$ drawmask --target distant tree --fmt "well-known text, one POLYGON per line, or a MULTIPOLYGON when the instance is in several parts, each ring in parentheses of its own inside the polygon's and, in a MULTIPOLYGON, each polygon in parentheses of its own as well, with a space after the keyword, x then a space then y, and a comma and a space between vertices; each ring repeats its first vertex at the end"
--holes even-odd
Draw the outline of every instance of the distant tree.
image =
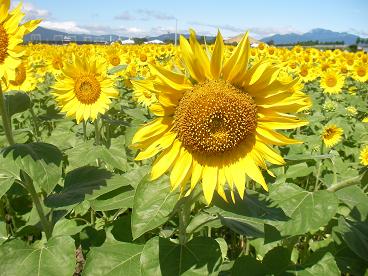
POLYGON ((361 43, 361 38, 359 36, 356 40, 356 43, 357 45, 361 43))
POLYGON ((134 42, 137 44, 144 44, 142 43, 147 42, 147 38, 133 38, 134 42))
POLYGON ((266 42, 268 45, 275 45, 275 44, 274 40, 270 40, 266 42))

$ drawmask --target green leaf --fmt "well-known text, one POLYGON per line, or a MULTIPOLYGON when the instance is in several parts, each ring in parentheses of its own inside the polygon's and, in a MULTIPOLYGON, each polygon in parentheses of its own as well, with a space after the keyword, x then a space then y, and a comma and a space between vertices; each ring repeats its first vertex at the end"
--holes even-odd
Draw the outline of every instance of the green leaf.
POLYGON ((4 158, 1 154, 0 157, 0 198, 8 191, 14 182, 16 180, 20 180, 19 173, 19 168, 16 167, 12 161, 13 160, 9 157, 10 158, 4 158))
POLYGON ((54 237, 45 243, 41 241, 31 246, 26 245, 23 241, 15 240, 5 243, 0 246, 0 271, 6 272, 9 275, 24 275, 31 276, 35 275, 62 276, 68 276, 73 275, 75 267, 75 250, 74 241, 71 237, 54 237))
POLYGON ((86 263, 84 268, 83 275, 89 276, 98 275, 108 275, 112 276, 117 275, 122 275, 137 276, 141 275, 140 270, 140 259, 143 248, 143 245, 139 245, 130 243, 118 242, 110 242, 104 244, 100 247, 92 248, 88 254, 86 259, 86 263))
POLYGON ((127 67, 127 65, 125 64, 120 64, 122 65, 118 65, 108 70, 108 74, 111 75, 112 75, 126 69, 127 67))
POLYGON ((49 194, 57 184, 61 176, 62 169, 61 171, 62 154, 56 146, 50 144, 37 142, 39 143, 19 144, 13 145, 2 150, 2 154, 3 158, 14 166, 13 173, 17 168, 18 174, 20 170, 25 171, 33 180, 34 184, 41 188, 49 194))
POLYGON ((235 199, 235 204, 231 202, 228 203, 224 201, 217 196, 213 199, 216 206, 207 210, 209 213, 218 215, 222 223, 239 234, 248 236, 249 237, 264 237, 264 226, 266 223, 271 225, 280 221, 283 221, 288 219, 280 208, 274 206, 275 204, 263 195, 249 190, 242 200, 238 195, 235 199))
POLYGON ((123 208, 129 208, 133 207, 133 201, 135 192, 133 188, 129 186, 126 186, 119 189, 115 190, 96 199, 90 201, 91 207, 96 211, 106 211, 123 208))
POLYGON ((30 100, 29 96, 25 93, 24 93, 17 91, 11 91, 4 94, 5 98, 5 106, 9 115, 9 116, 13 116, 14 114, 23 112, 27 110, 30 106, 30 100))
POLYGON ((351 215, 356 217, 360 217, 361 220, 367 217, 368 215, 368 197, 360 187, 356 185, 348 187, 347 187, 337 191, 336 194, 339 199, 349 207, 349 209, 353 211, 351 215), (355 214, 358 213, 360 214, 355 214))
POLYGON ((287 268, 291 262, 290 260, 291 256, 291 252, 289 249, 279 246, 270 250, 264 257, 262 261, 264 268, 268 274, 276 275, 279 274, 283 273, 287 268))
POLYGON ((112 226, 111 233, 113 235, 114 239, 119 241, 126 242, 132 242, 133 240, 131 228, 131 215, 130 213, 128 214, 123 216, 114 221, 112 226))
POLYGON ((124 113, 125 113, 131 117, 139 121, 140 122, 145 122, 147 119, 143 112, 142 108, 135 108, 133 109, 123 109, 124 113))
POLYGON ((143 234, 161 225, 167 221, 175 205, 179 199, 179 193, 175 191, 171 191, 171 188, 168 177, 165 175, 154 181, 149 181, 149 177, 145 177, 139 184, 136 190, 134 198, 132 214, 132 228, 133 238, 135 239, 139 237, 143 234))
POLYGON ((253 276, 261 276, 266 275, 266 272, 263 266, 262 262, 261 262, 254 258, 249 255, 245 256, 244 255, 238 258, 237 258, 232 269, 231 274, 233 276, 244 276, 248 275, 253 276))
POLYGON ((278 204, 291 219, 286 222, 280 223, 278 229, 284 235, 294 235, 303 234, 307 232, 312 232, 317 230, 321 227, 326 225, 333 217, 336 214, 338 206, 338 201, 334 193, 324 190, 312 192, 307 191, 293 184, 287 183, 281 183, 270 186, 270 198, 278 204))
POLYGON ((221 252, 219 245, 214 239, 203 237, 194 238, 186 244, 182 245, 172 242, 168 239, 154 237, 145 244, 141 257, 141 270, 143 276, 160 275, 166 276, 179 275, 217 275, 222 261, 221 252))
POLYGON ((82 231, 82 229, 83 229, 89 225, 84 224, 82 225, 78 225, 77 221, 73 219, 64 219, 66 218, 59 220, 55 225, 53 229, 52 235, 53 237, 60 236, 71 236, 76 234, 82 231))
POLYGON ((99 168, 90 166, 86 166, 74 170, 68 173, 65 178, 64 188, 58 193, 51 195, 45 199, 45 204, 50 207, 59 207, 66 206, 79 203, 83 201, 86 197, 86 195, 92 195, 94 190, 97 190, 107 186, 107 180, 112 178, 112 173, 104 169, 99 168))
POLYGON ((368 235, 367 237, 368 229, 368 222, 356 222, 350 221, 342 217, 340 217, 338 222, 338 226, 334 227, 334 231, 340 234, 342 238, 345 242, 348 247, 357 255, 368 262, 368 235))
POLYGON ((314 263, 314 264, 307 267, 303 270, 296 269, 287 271, 296 275, 305 276, 326 275, 330 275, 332 276, 337 275, 341 275, 341 273, 337 265, 333 255, 331 253, 327 252, 323 257, 314 263))
POLYGON ((298 177, 303 177, 308 175, 312 173, 315 169, 314 165, 309 167, 306 163, 300 163, 291 166, 287 169, 286 174, 283 176, 288 179, 292 179, 298 177))
POLYGON ((82 166, 91 165, 95 165, 98 158, 113 168, 116 168, 124 171, 128 168, 125 151, 125 148, 123 147, 119 149, 114 145, 109 149, 103 146, 94 145, 94 143, 91 139, 90 141, 80 143, 71 149, 67 150, 68 160, 69 164, 68 169, 74 169, 82 166), (81 155, 83 158, 81 159, 81 155))

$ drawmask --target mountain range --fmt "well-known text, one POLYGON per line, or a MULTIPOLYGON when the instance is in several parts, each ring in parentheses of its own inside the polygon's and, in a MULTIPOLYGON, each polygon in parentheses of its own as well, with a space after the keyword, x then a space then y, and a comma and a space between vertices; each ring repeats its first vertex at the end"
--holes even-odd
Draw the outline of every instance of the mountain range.
MULTIPOLYGON (((336 32, 324 29, 318 28, 303 34, 289 33, 291 34, 277 34, 267 37, 262 38, 261 41, 266 42, 266 43, 272 41, 276 44, 294 44, 299 42, 312 41, 327 42, 344 41, 344 44, 350 45, 355 43, 358 36, 344 32, 336 32)), ((71 34, 54 30, 39 27, 30 34, 26 35, 24 40, 25 42, 36 41, 60 41, 69 36, 72 41, 115 41, 119 39, 123 40, 129 38, 125 36, 119 36, 114 34, 104 35, 76 34, 71 34)), ((169 40, 173 41, 175 37, 174 32, 157 36, 146 37, 147 40, 151 40, 156 39, 164 41, 169 40)), ((206 36, 207 41, 213 40, 216 37, 210 36, 206 36)), ((182 34, 186 37, 190 36, 187 34, 182 34)))
POLYGON ((289 33, 291 34, 276 34, 272 36, 266 37, 261 39, 261 41, 266 42, 272 41, 276 44, 294 44, 300 42, 312 41, 327 42, 343 41, 347 45, 355 44, 358 37, 357 35, 350 34, 346 32, 336 32, 320 28, 317 28, 303 34, 289 33))

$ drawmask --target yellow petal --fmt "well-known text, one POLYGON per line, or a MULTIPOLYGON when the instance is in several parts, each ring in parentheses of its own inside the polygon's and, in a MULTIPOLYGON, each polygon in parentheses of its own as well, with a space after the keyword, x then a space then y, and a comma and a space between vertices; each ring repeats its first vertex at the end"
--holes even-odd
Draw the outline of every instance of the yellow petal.
POLYGON ((246 174, 252 179, 258 183, 267 191, 268 191, 268 188, 266 184, 262 174, 260 170, 251 158, 249 154, 244 158, 244 162, 246 167, 246 174))
POLYGON ((151 174, 151 178, 152 180, 156 179, 162 175, 172 166, 176 159, 180 151, 181 143, 179 140, 175 140, 171 147, 163 151, 159 156, 154 162, 152 166, 151 174))
POLYGON ((218 31, 212 56, 211 61, 211 66, 210 64, 212 76, 215 80, 220 78, 221 72, 224 56, 224 45, 223 38, 220 32, 221 31, 218 31))
POLYGON ((182 148, 180 154, 177 159, 173 168, 170 175, 170 181, 172 188, 172 189, 176 189, 178 186, 185 185, 185 181, 189 179, 190 171, 192 167, 192 155, 184 148, 182 148))
POLYGON ((202 177, 202 187, 205 199, 206 199, 207 204, 210 204, 212 200, 215 189, 217 185, 217 180, 218 168, 213 166, 206 166, 203 168, 202 177))

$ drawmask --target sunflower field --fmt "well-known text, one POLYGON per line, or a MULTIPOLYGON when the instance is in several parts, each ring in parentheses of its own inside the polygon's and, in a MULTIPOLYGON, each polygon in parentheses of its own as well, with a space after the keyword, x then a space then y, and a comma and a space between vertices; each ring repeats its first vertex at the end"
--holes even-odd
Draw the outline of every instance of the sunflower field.
POLYGON ((296 47, 288 49, 261 44, 251 48, 247 32, 237 46, 225 45, 220 31, 214 44, 199 44, 195 31, 191 30, 188 38, 181 36, 178 45, 69 45, 23 44, 23 37, 38 26, 39 20, 24 22, 20 5, 11 11, 9 0, 0 0, 0 263, 0 275, 12 276, 121 275, 368 275, 368 53, 296 47))

